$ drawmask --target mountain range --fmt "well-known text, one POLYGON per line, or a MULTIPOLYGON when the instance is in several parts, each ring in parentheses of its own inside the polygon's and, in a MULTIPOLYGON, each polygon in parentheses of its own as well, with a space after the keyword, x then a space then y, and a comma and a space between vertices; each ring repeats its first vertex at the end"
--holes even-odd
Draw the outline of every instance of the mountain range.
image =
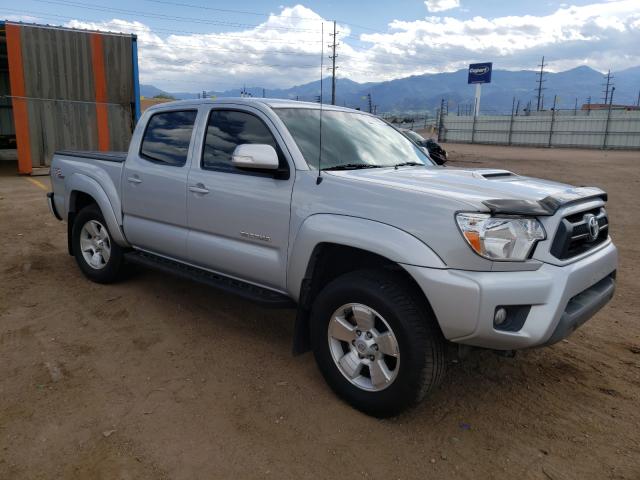
MULTIPOLYGON (((467 84, 467 69, 463 69, 453 72, 417 75, 383 82, 358 83, 346 78, 337 78, 336 104, 368 111, 368 94, 378 112, 408 113, 413 112, 434 112, 439 106, 442 99, 448 102, 449 111, 453 113, 459 108, 464 111, 473 107, 475 86, 467 84)), ((554 73, 549 72, 544 74, 543 90, 544 108, 550 108, 557 95, 557 108, 572 109, 577 104, 579 108, 591 98, 591 103, 603 103, 605 78, 602 73, 586 66, 581 66, 566 71, 554 73)), ((481 113, 507 113, 511 111, 513 99, 520 102, 520 108, 524 108, 530 100, 536 108, 538 71, 519 71, 493 70, 491 83, 482 86, 481 113)), ((615 89, 612 103, 634 105, 638 102, 640 93, 640 66, 613 73, 612 83, 615 89)), ((265 97, 316 101, 320 93, 320 80, 284 89, 264 89, 265 97)), ((257 97, 263 97, 262 87, 254 86, 223 91, 206 91, 207 95, 219 98, 240 96, 245 92, 257 97)), ((141 85, 141 95, 147 97, 167 94, 179 99, 197 98, 198 93, 184 92, 166 92, 151 85, 141 85)), ((331 96, 331 82, 328 78, 323 80, 323 97, 326 104, 331 96)))

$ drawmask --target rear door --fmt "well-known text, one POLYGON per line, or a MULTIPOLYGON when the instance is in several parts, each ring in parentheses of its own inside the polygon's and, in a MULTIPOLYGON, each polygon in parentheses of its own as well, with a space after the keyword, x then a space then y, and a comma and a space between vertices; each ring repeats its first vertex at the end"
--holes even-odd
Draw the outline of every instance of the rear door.
POLYGON ((186 192, 189 164, 188 159, 193 148, 194 127, 197 115, 196 108, 155 112, 149 119, 137 152, 130 152, 126 161, 122 181, 124 228, 127 239, 133 246, 177 259, 186 259, 186 242, 188 230, 186 207, 186 192))
POLYGON ((194 157, 188 180, 187 202, 189 227, 188 252, 191 263, 268 287, 284 290, 286 285, 286 272, 291 196, 295 171, 290 158, 285 153, 284 142, 267 116, 251 106, 230 108, 220 105, 209 110, 199 158, 194 157), (238 169, 231 164, 231 157, 235 147, 242 144, 269 144, 275 148, 280 162, 280 174, 274 177, 273 172, 238 169))

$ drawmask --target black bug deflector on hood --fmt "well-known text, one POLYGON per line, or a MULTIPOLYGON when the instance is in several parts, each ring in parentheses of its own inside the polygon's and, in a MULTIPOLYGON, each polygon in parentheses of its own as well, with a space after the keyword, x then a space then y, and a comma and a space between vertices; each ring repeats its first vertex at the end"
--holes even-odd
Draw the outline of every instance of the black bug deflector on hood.
POLYGON ((569 204, 583 201, 594 198, 600 198, 604 201, 607 201, 607 193, 596 187, 576 187, 546 197, 537 201, 533 200, 515 199, 494 199, 481 202, 489 208, 493 214, 503 214, 537 216, 552 216, 560 208, 569 204))

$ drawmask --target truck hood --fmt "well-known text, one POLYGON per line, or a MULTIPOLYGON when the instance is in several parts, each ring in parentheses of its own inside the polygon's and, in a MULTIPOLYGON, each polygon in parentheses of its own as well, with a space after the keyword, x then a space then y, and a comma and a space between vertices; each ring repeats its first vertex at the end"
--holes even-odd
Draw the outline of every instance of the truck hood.
POLYGON ((567 184, 517 175, 506 170, 488 169, 470 169, 450 167, 401 167, 397 169, 390 168, 341 171, 332 171, 327 173, 345 179, 352 180, 390 188, 417 191, 470 204, 479 209, 515 213, 542 215, 551 215, 562 204, 592 196, 606 197, 605 193, 598 189, 575 188, 567 184))

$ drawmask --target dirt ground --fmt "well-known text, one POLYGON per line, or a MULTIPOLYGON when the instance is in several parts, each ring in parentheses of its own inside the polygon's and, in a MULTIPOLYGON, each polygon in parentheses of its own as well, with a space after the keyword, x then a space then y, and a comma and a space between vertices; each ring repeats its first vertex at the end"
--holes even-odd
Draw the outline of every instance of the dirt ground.
POLYGON ((612 233, 620 252, 619 286, 615 300, 569 339, 550 348, 521 352, 514 360, 478 351, 452 366, 443 386, 416 409, 391 420, 376 420, 351 409, 332 394, 317 370, 310 354, 295 359, 290 354, 294 312, 268 310, 193 283, 144 270, 122 283, 105 287, 87 282, 66 252, 66 226, 49 215, 44 198, 49 179, 19 177, 6 164, 0 176, 0 479, 70 479, 361 478, 402 479, 460 478, 577 479, 640 479, 640 262, 640 212, 640 153, 447 145, 453 165, 508 168, 516 172, 569 182, 601 186, 609 192, 612 233))

